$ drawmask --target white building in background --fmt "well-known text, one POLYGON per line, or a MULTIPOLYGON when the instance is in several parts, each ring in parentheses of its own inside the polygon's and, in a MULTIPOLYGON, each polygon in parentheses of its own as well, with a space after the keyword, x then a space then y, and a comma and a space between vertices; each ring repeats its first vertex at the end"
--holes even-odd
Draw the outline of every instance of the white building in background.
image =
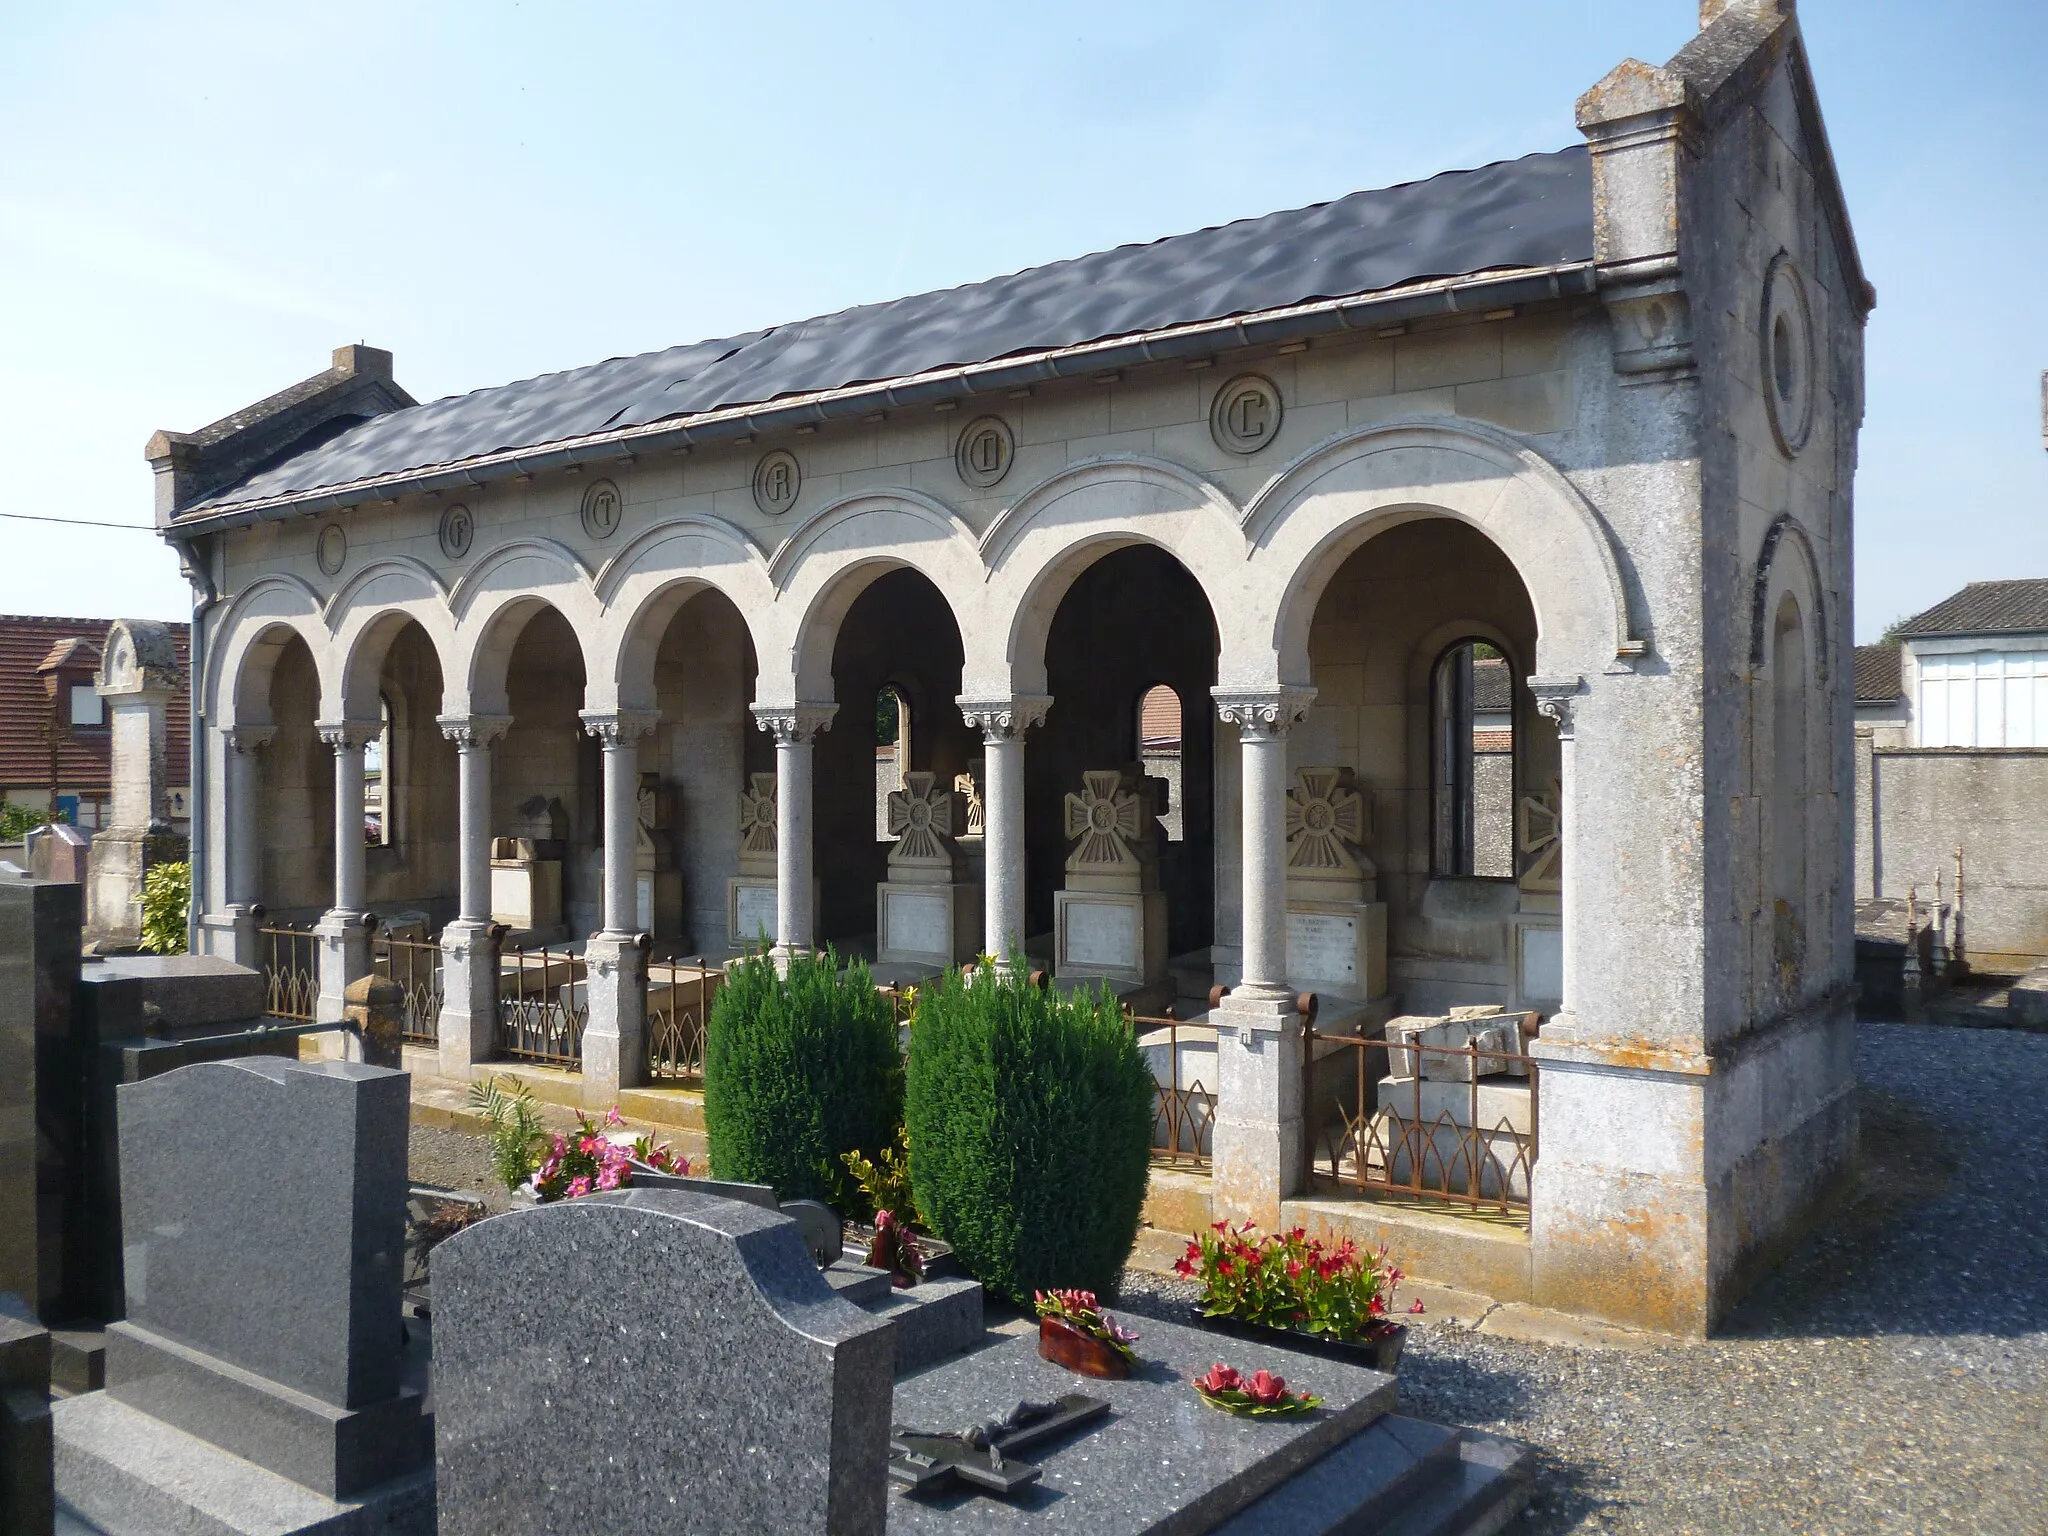
MULTIPOLYGON (((781 951, 876 942, 878 889, 915 901, 876 825, 877 771, 918 774, 976 804, 976 856, 922 855, 949 900, 977 882, 987 946, 1168 984, 1234 988, 1215 1014, 1214 1166, 1199 1178, 1201 1210, 1386 1239, 1431 1278, 1658 1328, 1703 1331, 1797 1231, 1853 1150, 1848 686, 1851 502, 1869 304, 1796 20, 1771 0, 1705 0, 1701 34, 1662 68, 1628 59, 1579 99, 1582 145, 893 302, 418 405, 395 383, 389 353, 343 347, 331 369, 199 432, 153 439, 160 525, 195 575, 197 925, 204 946, 259 961, 258 909, 317 922, 323 1016, 368 962, 363 915, 398 906, 440 928, 438 1033, 414 1064, 464 1078, 531 1046, 494 1003, 505 974, 486 939, 504 891, 574 954, 519 971, 577 1023, 553 1058, 600 1105, 651 1071, 645 945, 723 952, 764 923, 781 951), (1328 1106, 1305 1102, 1299 993, 1335 977, 1366 993, 1357 1019, 1486 1003, 1540 1014, 1540 1129, 1523 1232, 1306 1193, 1303 1158, 1328 1106), (1178 737, 1170 836, 1157 837, 1129 784, 1178 737), (1309 844, 1353 894, 1290 914, 1309 844), (892 691, 910 720, 890 765, 877 767, 877 700, 892 691), (381 805, 365 836, 365 747, 377 741, 381 805), (1384 946, 1329 937, 1366 911, 1384 946)), ((891 808, 929 844, 933 801, 891 808)))

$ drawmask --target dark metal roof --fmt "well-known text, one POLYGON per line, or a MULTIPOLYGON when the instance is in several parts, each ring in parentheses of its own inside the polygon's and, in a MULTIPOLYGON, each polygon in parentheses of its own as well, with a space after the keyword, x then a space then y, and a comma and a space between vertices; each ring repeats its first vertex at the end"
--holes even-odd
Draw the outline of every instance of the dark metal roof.
POLYGON ((1854 699, 1856 703, 1892 703, 1903 693, 1902 670, 1902 648, 1894 642, 1857 646, 1853 654, 1854 699))
POLYGON ((1481 272, 1558 266, 1592 259, 1593 225, 1590 160, 1582 145, 1137 245, 1131 245, 970 285, 847 310, 803 322, 597 364, 381 414, 260 472, 184 512, 297 493, 707 412, 1214 320, 1481 272))
POLYGON ((1899 626, 1895 633, 1905 637, 2034 632, 2048 631, 2048 579, 1975 582, 1899 626))

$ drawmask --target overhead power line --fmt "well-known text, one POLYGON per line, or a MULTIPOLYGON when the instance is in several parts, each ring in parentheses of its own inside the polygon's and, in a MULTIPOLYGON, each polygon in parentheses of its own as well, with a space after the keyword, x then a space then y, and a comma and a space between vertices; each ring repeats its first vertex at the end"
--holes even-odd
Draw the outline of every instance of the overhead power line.
POLYGON ((84 527, 119 529, 129 531, 157 532, 156 527, 149 525, 140 525, 9 512, 0 512, 0 518, 84 527))

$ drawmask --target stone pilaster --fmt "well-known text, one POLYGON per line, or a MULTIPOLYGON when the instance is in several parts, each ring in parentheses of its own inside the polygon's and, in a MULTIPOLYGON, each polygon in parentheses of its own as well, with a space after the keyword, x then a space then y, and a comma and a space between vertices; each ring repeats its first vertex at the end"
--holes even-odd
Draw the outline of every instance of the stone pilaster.
POLYGON ((1025 934, 1024 751, 1026 731, 1044 721, 1053 701, 1049 697, 1036 695, 983 701, 964 696, 957 700, 967 727, 981 731, 984 744, 984 947, 996 954, 999 964, 1007 965, 1013 952, 1021 955, 1025 934))
POLYGON ((458 751, 459 916, 442 930, 442 998, 438 1027, 441 1075, 466 1080, 476 1065, 491 1059, 495 1052, 498 965, 497 944, 490 915, 489 866, 492 747, 509 730, 510 717, 488 715, 440 716, 437 723, 458 751))
POLYGON ((364 747, 382 731, 379 722, 330 721, 317 723, 319 738, 332 749, 334 760, 334 796, 335 884, 333 904, 315 928, 319 943, 320 985, 315 1018, 320 1023, 342 1023, 346 1016, 346 988, 369 971, 374 920, 365 911, 365 892, 364 747))
POLYGON ((226 840, 223 863, 224 906, 201 916, 208 952, 254 969, 262 969, 262 955, 257 930, 260 919, 262 829, 261 812, 261 754, 276 737, 275 726, 221 728, 222 799, 226 840))
POLYGON ((813 876, 812 815, 813 793, 813 744, 817 733, 829 729, 838 707, 835 703, 798 703, 786 705, 753 705, 752 711, 757 727, 774 737, 777 755, 777 882, 778 888, 776 952, 780 964, 796 953, 810 951, 815 945, 811 899, 813 876))
POLYGON ((647 1073, 644 975, 647 936, 637 931, 636 864, 640 740, 655 729, 660 717, 651 711, 584 712, 582 718, 586 731, 602 743, 604 770, 603 800, 604 856, 603 930, 585 943, 588 1012, 582 1047, 585 1102, 597 1108, 615 1101, 619 1089, 644 1084, 647 1073))
POLYGON ((1303 1162, 1302 1023, 1286 978, 1286 875, 1287 733, 1307 715, 1314 689, 1278 686, 1267 689, 1213 689, 1220 719, 1240 727, 1243 873, 1243 981, 1210 1016, 1217 1030, 1218 1092, 1213 1139, 1212 1193, 1219 1219, 1250 1219, 1272 1229, 1280 1222, 1280 1203, 1299 1186, 1303 1162))

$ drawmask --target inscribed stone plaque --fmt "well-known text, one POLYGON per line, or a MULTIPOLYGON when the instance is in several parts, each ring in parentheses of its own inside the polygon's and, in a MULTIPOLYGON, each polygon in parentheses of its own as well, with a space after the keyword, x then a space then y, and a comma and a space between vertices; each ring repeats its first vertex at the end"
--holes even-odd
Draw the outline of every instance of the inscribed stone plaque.
POLYGON ((946 955, 950 958, 951 940, 949 917, 951 895, 949 887, 940 894, 907 893, 893 890, 884 893, 885 915, 883 947, 892 950, 946 955))
POLYGON ((1066 932, 1065 959, 1076 964, 1134 968, 1138 966, 1136 918, 1138 909, 1129 905, 1091 902, 1069 902, 1065 910, 1066 932))
POLYGON ((808 1531, 880 1536, 887 1518, 886 1449, 891 1417, 893 1325, 840 1299, 823 1280, 789 1217, 697 1192, 646 1189, 519 1210, 469 1227, 437 1248, 433 1256, 435 1436, 440 1536, 525 1536, 568 1531, 671 1532, 808 1531))
POLYGON ((729 937, 736 944, 752 943, 764 935, 772 941, 778 933, 778 894, 776 886, 743 884, 736 888, 734 908, 737 931, 729 937))
POLYGON ((1357 983, 1358 929, 1356 917, 1290 910, 1287 915, 1287 971, 1290 978, 1352 984, 1357 983))

